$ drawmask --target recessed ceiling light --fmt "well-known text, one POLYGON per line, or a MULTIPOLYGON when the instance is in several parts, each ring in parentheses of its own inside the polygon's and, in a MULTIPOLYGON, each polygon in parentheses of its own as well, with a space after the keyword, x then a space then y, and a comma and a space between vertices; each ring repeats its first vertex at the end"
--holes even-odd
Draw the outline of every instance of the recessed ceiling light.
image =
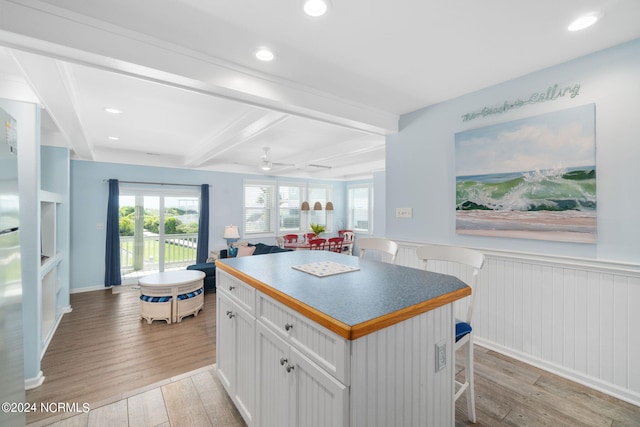
POLYGON ((119 137, 115 136, 109 136, 108 138, 109 140, 118 141, 119 139, 119 137))
POLYGON ((600 17, 599 13, 594 12, 582 16, 573 21, 568 27, 568 31, 578 31, 589 27, 595 23, 600 17))
POLYGON ((107 107, 103 109, 105 111, 112 114, 120 114, 122 111, 118 109, 110 107, 107 107))
POLYGON ((318 17, 323 15, 327 12, 328 8, 328 0, 304 0, 303 8, 305 13, 309 16, 314 17, 318 17))
POLYGON ((270 49, 266 48, 259 48, 255 53, 255 57, 260 60, 266 62, 268 62, 273 60, 275 56, 273 52, 270 49))

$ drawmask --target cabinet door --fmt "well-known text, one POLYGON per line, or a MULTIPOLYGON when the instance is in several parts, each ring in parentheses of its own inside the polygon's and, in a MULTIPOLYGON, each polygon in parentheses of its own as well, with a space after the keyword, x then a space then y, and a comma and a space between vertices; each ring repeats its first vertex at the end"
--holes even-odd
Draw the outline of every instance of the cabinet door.
POLYGON ((297 350, 291 347, 270 328, 257 321, 258 398, 255 423, 261 427, 342 427, 348 425, 348 388, 338 381, 312 361, 297 350))
POLYGON ((256 388, 255 367, 255 318, 235 304, 232 304, 232 321, 235 330, 234 345, 234 357, 236 362, 235 373, 235 384, 233 398, 237 408, 242 415, 245 421, 249 427, 253 426, 254 405, 256 388))
POLYGON ((348 387, 338 381, 301 353, 292 347, 290 351, 290 362, 294 368, 294 377, 295 383, 290 406, 292 410, 290 426, 323 427, 342 427, 348 425, 348 387))
POLYGON ((263 427, 288 427, 290 420, 290 412, 294 403, 291 400, 291 391, 293 387, 293 370, 286 371, 291 366, 288 360, 289 356, 289 345, 279 337, 261 322, 257 320, 256 324, 257 336, 257 387, 256 426, 263 427))
POLYGON ((234 352, 235 342, 234 344, 235 330, 234 323, 227 313, 232 313, 232 304, 228 297, 221 292, 217 292, 216 323, 216 365, 219 377, 228 394, 233 397, 233 386, 235 382, 234 374, 236 365, 234 352))

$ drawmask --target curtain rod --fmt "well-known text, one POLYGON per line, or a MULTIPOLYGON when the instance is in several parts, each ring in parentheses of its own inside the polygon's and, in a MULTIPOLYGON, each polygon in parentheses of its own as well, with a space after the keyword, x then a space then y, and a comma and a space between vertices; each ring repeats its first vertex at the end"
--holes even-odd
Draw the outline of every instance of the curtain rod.
MULTIPOLYGON (((189 184, 167 183, 150 182, 134 181, 130 181, 118 180, 120 184, 121 183, 136 184, 159 185, 164 186, 170 185, 168 186, 190 186, 201 187, 201 185, 199 184, 189 184)), ((107 179, 104 179, 103 182, 108 182, 111 180, 107 179)))

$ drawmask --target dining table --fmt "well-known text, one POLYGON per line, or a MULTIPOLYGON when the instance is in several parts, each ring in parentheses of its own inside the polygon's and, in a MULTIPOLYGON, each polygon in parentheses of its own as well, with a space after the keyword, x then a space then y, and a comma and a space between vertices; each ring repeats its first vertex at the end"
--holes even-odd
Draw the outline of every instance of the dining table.
POLYGON ((307 242, 285 242, 283 246, 285 249, 300 250, 309 250, 311 245, 307 242))

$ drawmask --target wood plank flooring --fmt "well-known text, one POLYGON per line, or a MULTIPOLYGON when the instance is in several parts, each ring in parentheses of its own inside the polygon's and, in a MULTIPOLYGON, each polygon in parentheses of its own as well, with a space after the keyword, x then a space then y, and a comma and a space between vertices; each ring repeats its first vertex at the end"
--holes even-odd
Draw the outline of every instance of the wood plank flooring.
MULTIPOLYGON (((88 402, 91 409, 88 413, 59 413, 55 415, 39 413, 28 414, 28 421, 34 426, 161 426, 165 427, 206 426, 246 427, 217 378, 215 371, 215 294, 205 294, 205 309, 196 317, 185 318, 181 323, 168 325, 157 321, 150 325, 140 319, 136 292, 125 292, 113 295, 107 290, 71 295, 73 312, 65 315, 42 362, 45 382, 41 387, 27 392, 27 402, 88 402)), ((475 350, 477 426, 640 426, 640 408, 476 345, 475 350)), ((467 421, 466 402, 463 396, 456 404, 456 426, 473 425, 467 421)))

